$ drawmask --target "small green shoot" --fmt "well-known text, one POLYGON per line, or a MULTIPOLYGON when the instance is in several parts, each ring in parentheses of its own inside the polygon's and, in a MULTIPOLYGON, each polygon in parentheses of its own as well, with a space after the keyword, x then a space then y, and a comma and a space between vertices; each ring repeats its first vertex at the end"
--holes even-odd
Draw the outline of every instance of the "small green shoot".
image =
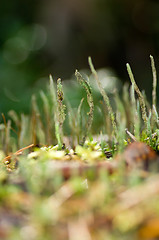
POLYGON ((61 81, 60 77, 57 81, 57 117, 56 115, 57 119, 55 127, 56 133, 56 134, 58 142, 59 150, 63 149, 62 148, 63 140, 62 141, 63 137, 63 123, 65 119, 65 111, 66 107, 63 103, 64 97, 63 90, 61 82, 61 81))
POLYGON ((113 128, 113 132, 112 135, 117 136, 117 128, 115 118, 110 102, 108 97, 102 86, 102 85, 98 77, 98 75, 93 65, 91 57, 88 58, 89 65, 93 75, 94 75, 95 78, 101 94, 103 97, 105 103, 108 109, 108 111, 112 124, 113 128))
POLYGON ((133 120, 132 118, 133 123, 134 131, 135 138, 138 140, 140 139, 140 116, 137 110, 137 106, 135 105, 137 105, 135 97, 134 85, 132 83, 130 91, 131 104, 132 108, 132 116, 133 120))
MULTIPOLYGON (((87 114, 88 114, 88 118, 85 134, 82 141, 82 145, 83 145, 90 131, 92 125, 93 119, 94 106, 92 92, 89 82, 84 79, 80 73, 76 70, 75 75, 77 79, 77 80, 85 90, 87 94, 87 100, 90 110, 87 114)), ((81 105, 83 101, 82 101, 79 107, 78 111, 80 112, 81 110, 81 105)))
POLYGON ((134 86, 134 90, 135 90, 138 96, 141 109, 142 117, 147 131, 148 133, 148 119, 146 111, 146 107, 145 103, 144 98, 135 81, 130 65, 128 63, 126 64, 128 73, 132 84, 134 86))
POLYGON ((66 106, 64 105, 63 104, 64 96, 63 89, 60 77, 57 81, 57 92, 55 89, 53 79, 51 75, 50 76, 50 93, 52 101, 53 108, 52 110, 54 115, 55 129, 55 134, 58 144, 58 149, 60 150, 62 149, 63 141, 63 123, 65 119, 65 110, 66 106))
POLYGON ((153 83, 152 98, 152 107, 154 105, 156 109, 156 95, 157 81, 157 76, 155 64, 153 56, 150 55, 151 64, 153 77, 153 83))

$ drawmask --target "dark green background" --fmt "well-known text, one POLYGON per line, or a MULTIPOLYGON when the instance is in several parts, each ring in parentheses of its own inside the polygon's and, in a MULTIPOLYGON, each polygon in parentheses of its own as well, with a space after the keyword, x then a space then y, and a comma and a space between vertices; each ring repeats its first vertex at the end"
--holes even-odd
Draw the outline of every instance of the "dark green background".
POLYGON ((155 57, 157 70, 158 69, 159 51, 159 2, 154 0, 135 0, 131 1, 125 0, 55 0, 31 0, 16 0, 12 1, 8 0, 2 0, 0 3, 0 112, 6 112, 10 109, 26 112, 29 110, 31 94, 39 88, 44 88, 46 84, 50 72, 53 76, 55 80, 58 76, 64 79, 70 78, 76 69, 81 69, 88 68, 87 57, 91 55, 96 68, 100 68, 104 67, 113 69, 118 77, 123 81, 128 81, 125 63, 130 62, 140 88, 146 88, 149 95, 152 80, 149 56, 151 54, 155 57))

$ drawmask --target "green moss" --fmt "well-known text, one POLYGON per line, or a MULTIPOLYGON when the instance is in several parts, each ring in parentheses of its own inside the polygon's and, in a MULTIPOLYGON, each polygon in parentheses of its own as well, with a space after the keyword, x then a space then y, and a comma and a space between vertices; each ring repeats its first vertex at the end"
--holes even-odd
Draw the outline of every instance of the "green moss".
POLYGON ((159 153, 159 123, 156 97, 156 72, 152 56, 151 61, 153 76, 152 108, 147 102, 145 95, 138 89, 129 64, 127 67, 131 82, 131 86, 125 85, 121 93, 114 91, 110 98, 102 86, 99 78, 90 58, 89 62, 91 70, 96 80, 104 102, 100 99, 94 98, 93 83, 91 84, 76 70, 75 76, 86 92, 88 106, 84 107, 84 97, 79 100, 75 109, 67 99, 65 108, 63 86, 59 78, 55 87, 52 77, 47 91, 40 91, 40 105, 37 100, 39 96, 35 94, 32 98, 31 115, 27 116, 23 114, 19 116, 12 110, 9 114, 10 119, 8 121, 3 114, 4 123, 0 124, 0 204, 0 213, 5 224, 1 226, 1 232, 2 238, 11 240, 28 238, 36 240, 50 239, 74 239, 79 236, 79 239, 97 239, 101 240, 110 239, 147 239, 157 239, 159 235, 158 227, 159 219, 159 186, 158 165, 153 165, 152 171, 146 172, 139 168, 128 169, 124 161, 122 153, 129 142, 137 140, 146 143, 159 153), (101 105, 101 117, 109 119, 101 121, 103 125, 97 127, 98 131, 94 129, 93 120, 95 116, 94 109, 101 105), (35 146, 24 149, 17 151, 20 147, 24 147, 32 142, 35 146), (71 136, 65 136, 66 128, 70 128, 71 136), (10 154, 6 159, 5 154, 10 154), (92 99, 97 99, 98 103, 92 99), (65 125, 66 121, 70 123, 65 125), (88 117, 87 111, 89 107, 88 117))

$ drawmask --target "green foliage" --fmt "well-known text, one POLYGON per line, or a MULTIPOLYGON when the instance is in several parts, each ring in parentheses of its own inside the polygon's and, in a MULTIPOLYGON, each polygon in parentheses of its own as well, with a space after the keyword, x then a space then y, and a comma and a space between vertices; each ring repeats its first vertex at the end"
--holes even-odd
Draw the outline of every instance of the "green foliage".
MULTIPOLYGON (((91 139, 91 134, 100 134, 96 130, 96 126, 93 125, 93 118, 98 118, 94 110, 98 108, 99 110, 99 103, 93 101, 94 90, 92 81, 92 87, 91 87, 88 79, 87 80, 76 70, 75 75, 80 85, 86 90, 88 106, 89 106, 88 119, 85 114, 86 109, 84 105, 84 98, 81 99, 78 107, 71 107, 70 101, 66 99, 67 110, 64 101, 64 96, 63 87, 60 79, 57 80, 57 87, 55 87, 52 77, 50 75, 50 82, 47 91, 40 91, 40 96, 36 95, 32 96, 31 114, 27 117, 25 114, 17 115, 15 111, 11 110, 8 114, 11 120, 7 120, 3 114, 3 122, 0 127, 1 147, 6 154, 6 156, 10 152, 14 152, 18 149, 33 143, 35 145, 53 145, 58 144, 59 151, 65 146, 71 148, 75 148, 77 144, 84 144, 87 139, 91 139), (72 136, 65 137, 70 132, 72 136)), ((134 79, 134 76, 128 63, 127 68, 131 82, 131 86, 125 85, 122 92, 115 90, 111 97, 111 102, 101 83, 90 57, 89 59, 89 63, 92 73, 95 78, 101 94, 104 100, 104 105, 102 102, 102 109, 100 109, 103 119, 104 124, 98 127, 104 136, 106 135, 108 139, 107 140, 108 148, 112 150, 113 154, 118 151, 122 151, 125 146, 125 141, 128 141, 128 137, 132 136, 132 139, 141 140, 146 142, 155 149, 158 150, 158 145, 154 144, 153 134, 154 134, 159 126, 158 114, 156 106, 156 83, 157 85, 156 72, 153 57, 151 56, 151 61, 153 76, 153 100, 152 109, 148 102, 147 102, 145 94, 140 91, 134 79), (142 121, 144 121, 144 126, 143 128, 142 121), (125 129, 127 129, 127 137, 126 134, 125 129), (137 97, 135 96, 135 92, 137 93, 137 97)))
MULTIPOLYGON (((156 162, 152 171, 146 172, 138 168, 127 169, 121 153, 130 141, 144 141, 159 153, 159 123, 155 93, 152 108, 147 102, 145 95, 138 89, 129 65, 127 65, 130 78, 132 83, 129 90, 129 85, 125 85, 121 94, 114 90, 112 102, 105 92, 90 59, 90 65, 105 103, 104 108, 105 117, 111 122, 112 128, 108 126, 102 127, 100 133, 91 137, 93 125, 93 115, 96 105, 93 101, 93 90, 88 81, 76 70, 75 76, 86 92, 89 109, 87 122, 82 121, 87 114, 83 114, 84 106, 82 97, 78 107, 74 108, 66 101, 69 125, 64 125, 66 115, 65 111, 63 87, 60 79, 57 80, 57 88, 55 88, 51 75, 48 90, 40 92, 41 106, 37 102, 38 96, 33 95, 30 117, 22 113, 19 117, 14 110, 9 112, 10 119, 8 121, 3 114, 4 123, 0 124, 1 149, 0 154, 0 198, 1 210, 5 219, 5 227, 1 226, 4 239, 26 239, 26 235, 35 240, 44 239, 51 240, 53 235, 58 240, 69 239, 75 239, 78 235, 83 239, 97 239, 101 240, 110 239, 137 239, 143 239, 144 233, 150 239, 157 238, 159 234, 158 227, 154 229, 159 222, 159 187, 158 166, 156 162), (29 152, 20 156, 23 152, 34 145, 26 146, 32 142, 36 145, 29 152), (66 127, 71 127, 71 136, 66 136, 66 127), (27 148, 18 149, 25 145, 27 148), (84 140, 81 146, 81 139, 84 140), (10 152, 12 153, 5 158, 10 152)), ((154 92, 156 87, 154 83, 154 92)))

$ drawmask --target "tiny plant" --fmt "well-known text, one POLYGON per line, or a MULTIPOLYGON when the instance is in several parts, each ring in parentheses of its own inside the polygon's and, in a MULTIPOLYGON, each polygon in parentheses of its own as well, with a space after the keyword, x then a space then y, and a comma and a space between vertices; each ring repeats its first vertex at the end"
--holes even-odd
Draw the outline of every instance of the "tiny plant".
POLYGON ((62 142, 63 136, 63 123, 65 119, 65 110, 66 106, 63 104, 64 96, 63 89, 60 77, 57 81, 57 94, 55 94, 55 90, 53 80, 51 75, 50 77, 50 90, 52 98, 54 109, 54 113, 55 129, 55 133, 58 143, 58 148, 59 150, 62 149, 63 141, 62 142))
POLYGON ((138 96, 141 109, 143 121, 144 121, 146 129, 148 130, 148 122, 146 110, 146 106, 145 103, 144 98, 137 85, 134 78, 130 65, 127 62, 127 70, 132 84, 138 96))
MULTIPOLYGON (((85 134, 82 141, 82 145, 83 145, 85 141, 87 136, 90 131, 92 125, 93 119, 94 106, 92 92, 89 82, 84 79, 80 73, 76 70, 75 75, 77 79, 78 82, 82 85, 85 90, 87 94, 87 98, 88 104, 90 108, 90 111, 86 114, 88 114, 88 118, 85 134)), ((79 104, 78 112, 80 112, 80 110, 82 102, 81 102, 80 106, 79 104)))
POLYGON ((105 103, 107 107, 108 111, 112 124, 113 128, 113 132, 112 135, 116 136, 117 132, 117 128, 115 118, 114 113, 110 104, 109 98, 108 97, 102 86, 100 81, 98 77, 98 75, 94 67, 90 56, 88 59, 88 60, 90 68, 97 82, 100 92, 103 97, 105 103))

